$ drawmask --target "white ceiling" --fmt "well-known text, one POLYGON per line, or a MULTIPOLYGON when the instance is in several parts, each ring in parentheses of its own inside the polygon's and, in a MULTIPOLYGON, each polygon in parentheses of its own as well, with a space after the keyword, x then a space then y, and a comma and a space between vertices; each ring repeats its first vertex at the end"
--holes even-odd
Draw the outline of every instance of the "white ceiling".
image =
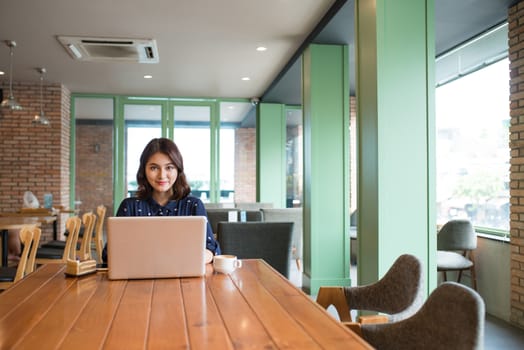
MULTIPOLYGON (((103 93, 142 96, 236 98, 261 97, 263 101, 296 104, 301 102, 300 64, 296 59, 306 42, 349 44, 351 51, 354 43, 353 30, 354 0, 153 0, 146 1, 131 0, 0 0, 0 40, 14 40, 18 43, 14 54, 15 62, 13 76, 16 81, 38 81, 37 67, 47 68, 46 81, 65 84, 72 92, 103 93), (160 63, 151 64, 74 61, 55 38, 59 35, 122 38, 155 39, 158 47, 160 63), (269 49, 260 53, 254 49, 262 44, 269 49), (144 80, 144 74, 152 74, 154 79, 144 80), (244 76, 249 76, 251 81, 241 81, 244 76)), ((504 21, 507 15, 507 8, 518 0, 435 0, 435 43, 437 56, 504 21)), ((0 70, 8 70, 9 48, 0 44, 0 70)), ((350 54, 350 71, 354 71, 354 60, 350 54)), ((350 74, 352 93, 354 90, 354 74, 350 74)))
MULTIPOLYGON (((48 0, 44 1, 16 0, 1 0, 0 21, 1 40, 15 40, 13 77, 17 81, 38 81, 37 67, 47 68, 46 82, 62 83, 73 92, 102 93, 149 96, 248 98, 261 96, 334 2, 334 0, 154 0, 48 0), (74 61, 55 38, 60 35, 100 37, 154 39, 157 43, 160 62, 155 64, 74 61), (268 48, 264 53, 255 51, 260 44, 268 48), (151 74, 153 79, 143 79, 144 74, 151 74), (251 81, 240 80, 247 75, 251 81)), ((0 45, 0 70, 8 71, 9 51, 8 46, 0 45)))

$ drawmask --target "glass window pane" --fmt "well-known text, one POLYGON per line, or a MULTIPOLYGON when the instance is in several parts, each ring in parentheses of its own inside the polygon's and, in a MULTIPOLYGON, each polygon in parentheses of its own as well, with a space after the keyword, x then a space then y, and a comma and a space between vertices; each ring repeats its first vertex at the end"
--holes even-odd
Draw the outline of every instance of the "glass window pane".
POLYGON ((220 179, 219 185, 220 187, 220 202, 229 203, 234 203, 235 185, 235 129, 221 126, 220 133, 220 159, 219 163, 220 171, 219 175, 220 179))
POLYGON ((303 135, 302 128, 302 109, 287 109, 286 112, 286 166, 287 190, 286 207, 302 207, 302 195, 303 185, 302 181, 303 177, 302 154, 303 144, 302 139, 303 135))
POLYGON ((220 102, 220 152, 219 156, 220 176, 220 202, 252 202, 256 201, 256 110, 250 102, 220 102))
POLYGON ((509 61, 505 59, 436 89, 436 117, 437 137, 436 144, 437 166, 437 223, 442 224, 451 219, 458 218, 468 218, 477 226, 509 230, 509 160, 510 156, 509 145, 509 61))
POLYGON ((204 202, 209 202, 210 192, 210 121, 210 116, 211 110, 210 106, 174 106, 174 140, 178 147, 183 157, 186 176, 192 191, 192 195, 198 197, 204 202))
POLYGON ((124 116, 126 128, 125 156, 126 162, 126 178, 127 192, 128 196, 134 196, 137 189, 136 175, 139 167, 140 156, 143 150, 149 141, 154 138, 159 138, 162 134, 161 129, 162 107, 157 105, 141 105, 129 104, 124 106, 124 116))

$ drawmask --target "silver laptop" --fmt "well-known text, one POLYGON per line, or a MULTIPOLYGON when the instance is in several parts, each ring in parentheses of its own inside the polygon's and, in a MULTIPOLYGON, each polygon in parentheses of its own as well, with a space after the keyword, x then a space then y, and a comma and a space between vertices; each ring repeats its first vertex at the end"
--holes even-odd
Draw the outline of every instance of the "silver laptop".
POLYGON ((107 240, 108 274, 109 279, 132 279, 188 277, 203 276, 205 272, 206 225, 207 219, 203 216, 149 217, 109 217, 107 221, 107 240))

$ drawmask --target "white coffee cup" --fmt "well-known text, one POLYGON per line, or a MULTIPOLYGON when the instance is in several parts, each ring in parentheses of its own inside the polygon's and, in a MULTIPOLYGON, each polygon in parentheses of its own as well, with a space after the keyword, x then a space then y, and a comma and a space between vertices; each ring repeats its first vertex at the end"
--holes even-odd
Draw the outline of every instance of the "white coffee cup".
POLYGON ((232 273, 235 269, 242 266, 241 260, 238 260, 236 256, 232 255, 215 255, 213 261, 213 266, 215 271, 226 274, 232 273))

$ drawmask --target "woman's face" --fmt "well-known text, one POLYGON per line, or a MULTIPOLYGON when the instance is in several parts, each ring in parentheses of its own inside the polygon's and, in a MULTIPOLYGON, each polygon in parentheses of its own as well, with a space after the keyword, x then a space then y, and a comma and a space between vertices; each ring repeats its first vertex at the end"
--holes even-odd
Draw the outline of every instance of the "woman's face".
POLYGON ((170 193, 178 175, 178 171, 175 165, 167 155, 158 151, 150 157, 145 167, 145 173, 148 183, 152 186, 154 193, 159 194, 168 192, 170 193))

